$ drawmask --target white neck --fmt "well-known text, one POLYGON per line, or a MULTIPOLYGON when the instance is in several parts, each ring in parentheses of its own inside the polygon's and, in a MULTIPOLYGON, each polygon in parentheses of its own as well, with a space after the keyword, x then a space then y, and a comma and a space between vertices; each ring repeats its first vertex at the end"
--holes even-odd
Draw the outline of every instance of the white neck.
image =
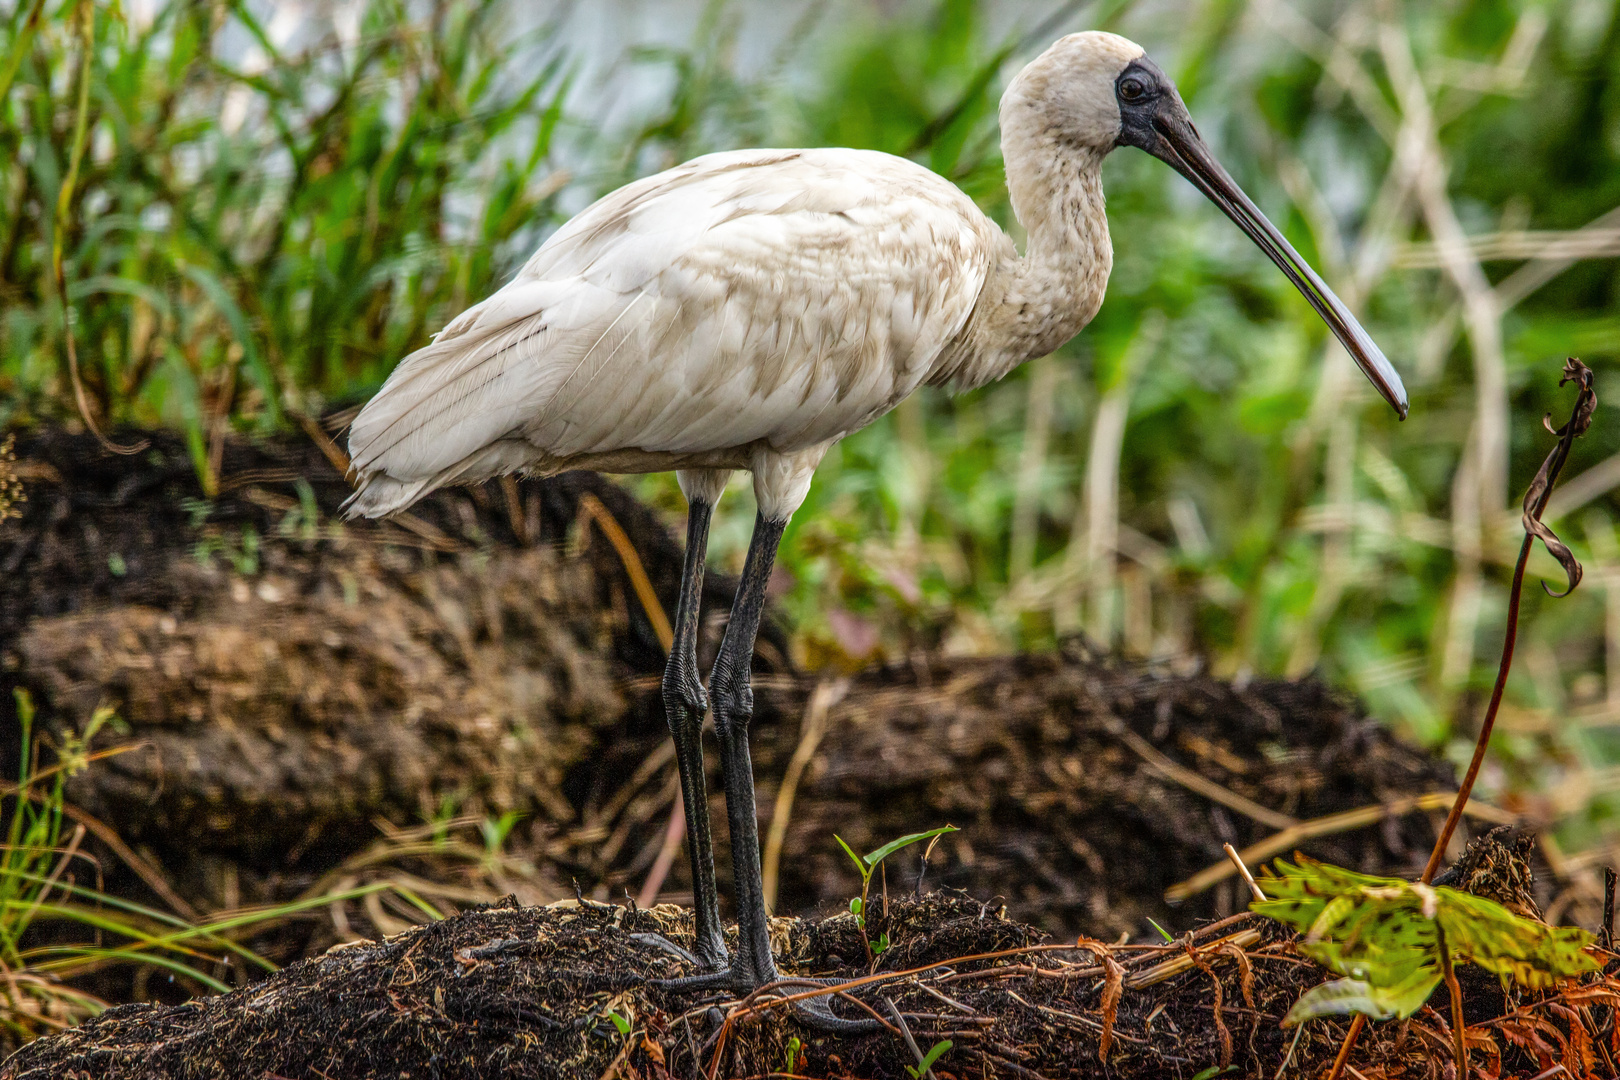
POLYGON ((1102 155, 1072 147, 1020 146, 1008 140, 1004 148, 1009 188, 1016 216, 1028 235, 1025 254, 1020 258, 1009 243, 1005 256, 990 270, 974 313, 958 340, 962 348, 955 355, 951 380, 966 390, 1000 378, 1023 362, 1050 353, 1074 337, 1100 309, 1113 261, 1100 173, 1102 155))
POLYGON ((1113 262, 1100 174, 1103 159, 1112 148, 1119 129, 1119 115, 1113 104, 1113 73, 1122 66, 1124 53, 1140 54, 1139 47, 1107 35, 1075 35, 1064 39, 1018 75, 1002 98, 1000 117, 1007 181, 1014 212, 1029 237, 1022 258, 1008 241, 1001 259, 991 268, 974 312, 936 381, 949 380, 965 388, 998 379, 1025 361, 1052 352, 1079 332, 1099 310, 1113 262), (1097 38, 1122 56, 1093 54, 1097 38))

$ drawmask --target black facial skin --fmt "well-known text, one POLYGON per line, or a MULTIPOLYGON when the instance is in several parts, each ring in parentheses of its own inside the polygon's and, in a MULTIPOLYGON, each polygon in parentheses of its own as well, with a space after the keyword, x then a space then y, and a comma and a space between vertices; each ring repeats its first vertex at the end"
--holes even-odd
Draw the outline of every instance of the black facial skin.
POLYGON ((1154 121, 1166 97, 1185 114, 1185 108, 1173 83, 1152 60, 1142 57, 1131 63, 1115 81, 1115 91, 1123 126, 1115 144, 1133 146, 1161 157, 1156 148, 1162 137, 1154 126, 1154 121))
POLYGON ((1407 416, 1407 401, 1400 377, 1351 313, 1223 169, 1202 141, 1172 81, 1150 60, 1144 57, 1133 60, 1115 80, 1115 92, 1122 126, 1115 145, 1137 147, 1168 163, 1220 208, 1277 265, 1311 305, 1402 420, 1407 416))

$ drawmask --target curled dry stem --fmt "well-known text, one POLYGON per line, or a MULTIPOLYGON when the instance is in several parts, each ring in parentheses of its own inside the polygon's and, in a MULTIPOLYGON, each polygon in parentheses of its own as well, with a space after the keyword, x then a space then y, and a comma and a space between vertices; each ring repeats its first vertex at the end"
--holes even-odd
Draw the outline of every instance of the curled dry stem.
POLYGON ((1109 946, 1102 942, 1081 937, 1077 942, 1078 947, 1091 951, 1099 960, 1106 970, 1106 980, 1100 1003, 1100 1009, 1103 1019, 1103 1027, 1099 1041, 1098 1060, 1106 1064, 1113 1041, 1118 1005, 1123 994, 1125 969, 1121 963, 1115 959, 1109 946))
MULTIPOLYGON (((1495 684, 1481 727, 1472 759, 1420 879, 1425 885, 1433 881, 1477 778, 1502 700, 1515 649, 1523 582, 1534 539, 1539 538, 1565 571, 1569 583, 1561 594, 1544 587, 1550 596, 1565 597, 1580 583, 1583 569, 1570 551, 1541 519, 1575 438, 1589 430, 1597 403, 1593 373, 1575 357, 1567 358, 1559 385, 1574 382, 1578 385, 1577 399, 1569 419, 1561 428, 1553 429, 1548 414, 1543 423, 1559 440, 1542 464, 1524 498, 1522 516, 1525 533, 1512 578, 1504 643, 1495 684)), ((1358 1012, 1330 1072, 1328 1080, 1337 1080, 1346 1064, 1348 1056, 1367 1020, 1358 1012)))
POLYGON ((1578 585, 1583 571, 1578 561, 1541 518, 1574 440, 1589 429, 1597 403, 1593 383, 1593 372, 1573 356, 1566 361, 1559 386, 1575 381, 1579 392, 1570 419, 1560 428, 1552 429, 1549 416, 1543 422, 1559 440, 1538 471, 1524 498, 1522 520, 1526 532, 1515 567, 1509 598, 1506 632, 1498 673, 1471 762, 1420 880, 1427 885, 1434 877, 1477 778, 1503 696, 1515 649, 1523 579, 1534 539, 1539 538, 1566 572, 1568 583, 1563 593, 1555 593, 1542 584, 1550 596, 1565 597, 1578 585))

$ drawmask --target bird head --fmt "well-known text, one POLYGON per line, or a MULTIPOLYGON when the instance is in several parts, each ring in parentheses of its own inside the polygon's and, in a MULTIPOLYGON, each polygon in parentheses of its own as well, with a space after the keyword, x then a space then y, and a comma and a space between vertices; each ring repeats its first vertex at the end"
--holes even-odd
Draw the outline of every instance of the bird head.
POLYGON ((1217 161, 1197 131, 1173 81, 1134 43, 1113 33, 1085 32, 1063 37, 1022 71, 1008 88, 1002 111, 1004 137, 1009 133, 1098 160, 1116 147, 1132 146, 1146 151, 1177 170, 1236 224, 1271 259, 1311 305, 1376 388, 1404 420, 1408 403, 1400 376, 1353 315, 1217 161))

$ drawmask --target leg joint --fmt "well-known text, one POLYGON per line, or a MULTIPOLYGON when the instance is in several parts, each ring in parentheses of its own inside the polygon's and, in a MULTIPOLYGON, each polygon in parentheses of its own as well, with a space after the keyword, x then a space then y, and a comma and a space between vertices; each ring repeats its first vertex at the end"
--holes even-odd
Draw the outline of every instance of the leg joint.
POLYGON ((670 655, 662 680, 662 693, 672 728, 677 723, 677 712, 684 712, 691 721, 700 724, 708 708, 708 699, 696 667, 695 659, 689 651, 677 649, 670 655))
POLYGON ((711 691, 717 725, 746 728, 754 713, 754 702, 750 680, 746 673, 734 675, 717 669, 711 677, 711 691))

